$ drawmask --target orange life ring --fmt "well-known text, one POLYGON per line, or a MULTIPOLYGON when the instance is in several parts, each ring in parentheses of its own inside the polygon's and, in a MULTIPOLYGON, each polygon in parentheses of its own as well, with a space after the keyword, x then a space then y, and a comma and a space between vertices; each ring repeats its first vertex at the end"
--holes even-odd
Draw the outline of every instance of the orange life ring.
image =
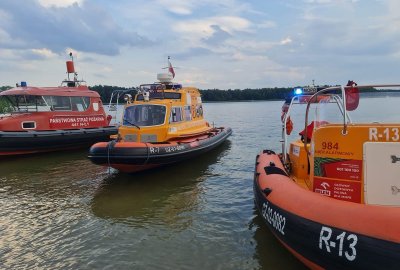
POLYGON ((286 134, 289 135, 290 135, 293 130, 293 122, 291 121, 290 116, 289 116, 286 121, 286 134))

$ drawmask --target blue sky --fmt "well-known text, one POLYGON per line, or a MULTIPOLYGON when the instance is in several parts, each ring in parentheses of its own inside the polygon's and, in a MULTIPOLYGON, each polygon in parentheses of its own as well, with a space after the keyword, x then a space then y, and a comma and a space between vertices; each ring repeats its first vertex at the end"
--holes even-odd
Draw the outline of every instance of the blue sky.
POLYGON ((237 89, 271 87, 286 87, 311 84, 313 79, 318 84, 344 84, 350 79, 362 84, 371 83, 399 83, 400 47, 400 0, 254 0, 248 1, 228 0, 63 0, 0 0, 0 85, 13 85, 20 81, 27 81, 29 85, 54 86, 66 77, 64 63, 70 51, 74 52, 77 72, 91 85, 113 85, 129 87, 155 81, 157 73, 161 72, 169 54, 176 73, 175 81, 201 88, 237 89))

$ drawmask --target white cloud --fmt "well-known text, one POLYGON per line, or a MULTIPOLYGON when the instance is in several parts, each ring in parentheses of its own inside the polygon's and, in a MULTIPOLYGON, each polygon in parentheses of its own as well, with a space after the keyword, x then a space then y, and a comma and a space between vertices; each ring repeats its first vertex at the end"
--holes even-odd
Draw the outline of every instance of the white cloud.
POLYGON ((33 53, 45 58, 52 58, 57 56, 58 55, 54 53, 50 50, 46 48, 41 48, 43 49, 31 49, 31 50, 33 53))
MULTIPOLYGON (((1 0, 0 9, 8 13, 11 19, 0 25, 2 29, 8 33, 12 40, 21 41, 17 46, 25 49, 29 49, 33 48, 38 49, 45 47, 55 52, 60 53, 67 47, 72 47, 80 51, 93 52, 106 55, 117 55, 123 46, 151 46, 153 42, 120 24, 109 12, 106 7, 97 5, 95 2, 84 1, 81 7, 75 4, 67 7, 51 8, 46 8, 32 1, 26 1, 24 9, 20 10, 18 1, 10 0, 1 0)), ((9 47, 13 44, 7 44, 9 47)))
POLYGON ((67 7, 72 5, 76 3, 76 4, 80 5, 82 4, 84 0, 38 0, 41 5, 47 8, 50 7, 67 7))
POLYGON ((158 4, 162 5, 164 8, 173 13, 179 14, 182 15, 188 15, 192 14, 193 4, 194 6, 193 2, 184 0, 158 0, 158 4))
POLYGON ((236 32, 245 32, 250 30, 251 22, 245 18, 230 16, 221 16, 219 17, 213 17, 207 18, 200 20, 196 20, 182 21, 178 22, 174 28, 174 32, 175 31, 185 39, 187 43, 190 47, 194 46, 198 46, 204 40, 211 37, 215 32, 219 29, 227 33, 232 35, 236 32))
POLYGON ((280 41, 281 46, 282 45, 286 45, 292 43, 292 39, 289 37, 286 38, 280 41))

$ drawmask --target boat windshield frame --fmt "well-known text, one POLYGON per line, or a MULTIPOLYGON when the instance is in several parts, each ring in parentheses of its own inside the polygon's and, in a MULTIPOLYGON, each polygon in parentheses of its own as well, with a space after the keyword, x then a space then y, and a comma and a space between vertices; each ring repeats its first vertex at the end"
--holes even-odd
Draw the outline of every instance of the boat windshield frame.
MULTIPOLYGON (((307 137, 307 127, 309 123, 308 115, 312 104, 316 102, 313 101, 318 101, 318 96, 325 95, 332 96, 335 101, 338 105, 340 109, 343 118, 342 125, 342 134, 346 135, 348 131, 347 128, 348 124, 353 123, 348 113, 348 109, 346 107, 346 89, 350 89, 355 87, 359 89, 368 88, 373 88, 378 91, 384 88, 400 88, 400 84, 371 84, 369 85, 338 86, 328 87, 318 91, 310 96, 307 102, 304 125, 304 137, 307 137), (336 93, 339 92, 339 94, 336 93)), ((282 137, 282 146, 283 160, 285 165, 287 162, 287 157, 288 151, 287 146, 286 123, 287 120, 290 115, 290 111, 292 104, 296 104, 295 102, 298 96, 296 96, 292 98, 290 105, 286 114, 283 120, 282 137)), ((310 152, 308 148, 307 140, 304 140, 304 148, 308 156, 310 156, 310 152)), ((298 95, 303 96, 305 95, 298 95)))
MULTIPOLYGON (((399 88, 400 84, 373 84, 369 85, 365 85, 345 86, 340 86, 328 87, 321 90, 315 93, 310 99, 310 100, 307 105, 305 119, 305 127, 307 127, 308 123, 308 116, 311 103, 310 101, 317 98, 318 95, 324 94, 328 94, 336 91, 340 91, 340 95, 341 105, 343 111, 342 116, 343 114, 343 125, 342 134, 345 135, 347 134, 347 125, 352 122, 349 116, 348 111, 346 105, 346 89, 350 89, 355 87, 359 89, 368 88, 373 88, 378 91, 383 89, 384 88, 392 87, 399 88)), ((308 150, 307 153, 309 153, 308 150)))
MULTIPOLYGON (((135 125, 139 127, 154 127, 161 126, 165 125, 165 124, 167 120, 167 106, 163 104, 160 104, 144 103, 142 104, 132 104, 126 107, 125 108, 123 113, 122 126, 135 126, 135 125), (138 123, 130 118, 126 118, 126 114, 127 110, 133 110, 130 108, 137 108, 140 106, 144 106, 151 107, 149 106, 156 107, 154 106, 160 107, 164 107, 164 112, 163 121, 158 123, 159 124, 155 124, 147 125, 149 124, 144 125, 140 123, 145 121, 140 121, 139 123, 138 123)), ((146 121, 148 121, 149 117, 146 121)))
MULTIPOLYGON (((351 123, 351 119, 343 105, 346 104, 342 102, 342 97, 339 95, 330 91, 332 93, 320 92, 328 88, 326 88, 315 93, 307 93, 293 96, 288 107, 288 109, 284 116, 282 120, 282 153, 283 163, 285 164, 287 163, 288 147, 287 148, 288 142, 287 126, 286 124, 290 117, 291 113, 293 107, 299 105, 307 105, 306 109, 305 124, 304 128, 305 132, 304 136, 307 137, 308 116, 308 112, 311 104, 316 104, 322 102, 326 103, 337 104, 339 110, 343 117, 347 121, 351 123), (320 100, 317 98, 320 97, 320 100)), ((308 154, 307 146, 304 147, 308 154)), ((307 140, 304 140, 306 146, 307 144, 307 140)))

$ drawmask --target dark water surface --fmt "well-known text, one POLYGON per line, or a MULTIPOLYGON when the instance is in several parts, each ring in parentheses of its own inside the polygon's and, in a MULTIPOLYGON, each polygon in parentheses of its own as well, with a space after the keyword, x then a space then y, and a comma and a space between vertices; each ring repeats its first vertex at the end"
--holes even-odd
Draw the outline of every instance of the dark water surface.
POLYGON ((252 184, 255 156, 261 149, 270 148, 279 151, 281 101, 264 102, 210 103, 204 105, 206 118, 217 126, 231 126, 234 134, 222 146, 203 156, 173 166, 132 175, 124 174, 91 164, 86 157, 86 150, 32 156, 0 161, 0 269, 303 269, 302 265, 277 242, 258 216, 254 206, 252 184))

